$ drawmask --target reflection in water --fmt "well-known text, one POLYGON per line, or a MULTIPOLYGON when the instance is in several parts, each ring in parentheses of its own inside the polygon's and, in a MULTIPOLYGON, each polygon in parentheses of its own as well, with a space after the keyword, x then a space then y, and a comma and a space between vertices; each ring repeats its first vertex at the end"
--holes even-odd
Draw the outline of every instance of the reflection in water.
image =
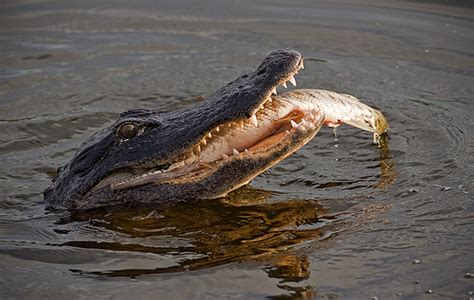
MULTIPOLYGON (((69 241, 59 245, 64 246, 115 251, 141 252, 162 255, 173 255, 179 257, 177 264, 163 268, 106 270, 99 271, 71 270, 76 273, 111 276, 127 276, 132 277, 148 274, 160 274, 204 269, 228 263, 255 261, 267 264, 264 269, 270 277, 280 279, 278 287, 287 291, 291 297, 296 296, 302 299, 310 299, 316 294, 312 286, 294 287, 285 283, 298 282, 310 278, 309 263, 305 255, 293 253, 291 247, 308 240, 323 240, 339 229, 343 222, 337 215, 331 214, 315 200, 290 200, 282 202, 264 202, 272 193, 267 191, 244 187, 222 200, 199 201, 192 203, 182 203, 166 207, 142 209, 138 211, 114 210, 91 212, 73 215, 62 223, 91 220, 89 224, 136 239, 136 243, 125 242, 69 241), (150 240, 154 237, 166 237, 168 241, 167 245, 154 245, 150 240), (183 238, 189 242, 185 247, 182 242, 183 238), (143 244, 146 239, 149 244, 143 244)), ((285 299, 287 295, 275 296, 275 299, 285 299)))
POLYGON ((281 279, 280 283, 278 285, 279 288, 286 290, 291 293, 288 295, 283 295, 272 297, 274 299, 313 299, 316 295, 316 289, 309 285, 296 287, 286 284, 288 282, 299 282, 309 278, 310 274, 310 264, 307 256, 300 254, 301 255, 293 254, 285 254, 283 253, 275 258, 272 264, 273 265, 266 270, 269 277, 281 279))
POLYGON ((380 188, 384 188, 392 184, 397 176, 392 155, 390 154, 388 138, 387 134, 380 137, 378 148, 379 148, 379 158, 380 162, 381 176, 379 181, 375 187, 380 188))
MULTIPOLYGON (((77 240, 65 242, 62 246, 67 246, 118 251, 143 252, 164 255, 169 254, 176 255, 187 253, 177 264, 169 267, 150 269, 132 269, 96 271, 92 273, 110 276, 137 276, 145 274, 158 274, 203 269, 231 262, 262 261, 272 255, 308 239, 323 239, 329 231, 334 231, 336 216, 329 214, 316 200, 290 200, 282 202, 263 202, 262 198, 267 198, 271 193, 246 187, 235 192, 223 200, 198 201, 191 203, 181 203, 158 208, 150 208, 130 211, 118 210, 98 211, 72 215, 66 222, 90 220, 94 226, 118 233, 137 240, 137 244, 115 242, 77 241, 77 240), (167 246, 149 244, 143 244, 144 240, 151 241, 153 237, 167 237, 167 246), (231 204, 233 197, 238 204, 231 204), (247 198, 246 202, 242 205, 242 198, 247 198), (188 242, 183 245, 183 239, 188 242), (250 199, 257 199, 253 203, 250 199)), ((300 264, 300 259, 286 258, 274 266, 282 271, 270 270, 269 275, 294 281, 299 278, 305 279, 307 275, 300 271, 301 267, 292 266, 300 264)))

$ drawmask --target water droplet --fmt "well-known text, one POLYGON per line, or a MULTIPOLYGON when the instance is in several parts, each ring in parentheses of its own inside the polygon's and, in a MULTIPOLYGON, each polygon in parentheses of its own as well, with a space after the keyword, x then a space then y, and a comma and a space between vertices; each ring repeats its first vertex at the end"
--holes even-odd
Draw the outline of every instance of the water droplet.
POLYGON ((427 294, 431 294, 434 292, 430 289, 428 289, 424 292, 427 294))
POLYGON ((418 264, 421 263, 421 260, 417 259, 415 259, 411 262, 414 264, 418 264))

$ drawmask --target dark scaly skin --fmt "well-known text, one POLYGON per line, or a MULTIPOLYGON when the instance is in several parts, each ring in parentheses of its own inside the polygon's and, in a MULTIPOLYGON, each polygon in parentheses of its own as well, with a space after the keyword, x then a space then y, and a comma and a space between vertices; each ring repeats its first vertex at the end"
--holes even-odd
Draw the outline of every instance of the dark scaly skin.
MULTIPOLYGON (((72 160, 61 168, 51 187, 44 192, 44 200, 53 207, 60 206, 72 209, 82 209, 121 204, 159 203, 166 201, 177 201, 203 197, 208 198, 217 197, 229 190, 236 181, 246 176, 241 168, 264 170, 276 162, 277 157, 261 158, 248 162, 233 160, 226 164, 218 165, 206 178, 179 184, 149 184, 128 189, 111 190, 108 186, 94 191, 95 186, 102 180, 112 174, 125 171, 139 174, 141 170, 164 167, 187 151, 212 129, 224 123, 246 119, 271 95, 271 90, 283 81, 302 61, 301 54, 293 50, 279 50, 271 53, 265 58, 256 71, 240 76, 202 101, 184 109, 165 113, 146 110, 134 110, 126 112, 112 125, 96 134, 83 144, 72 160), (117 134, 117 130, 121 125, 130 122, 140 127, 140 133, 129 140, 120 139, 117 134)), ((285 157, 297 149, 285 149, 278 158, 285 157)), ((319 128, 315 127, 310 135, 314 136, 319 128)), ((281 147, 293 147, 289 144, 281 147)))

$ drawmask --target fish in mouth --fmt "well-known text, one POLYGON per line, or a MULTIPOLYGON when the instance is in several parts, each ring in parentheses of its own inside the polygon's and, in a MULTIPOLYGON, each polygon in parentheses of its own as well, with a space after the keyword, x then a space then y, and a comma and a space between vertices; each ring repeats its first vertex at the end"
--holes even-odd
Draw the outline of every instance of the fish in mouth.
POLYGON ((244 74, 201 101, 183 109, 169 112, 157 112, 141 109, 124 112, 114 124, 97 133, 82 145, 73 159, 60 169, 52 185, 44 193, 45 201, 54 207, 60 206, 72 209, 86 209, 116 205, 156 204, 168 202, 218 198, 246 184, 255 177, 302 147, 314 137, 323 125, 335 127, 345 123, 374 133, 375 140, 388 131, 388 124, 381 112, 368 106, 351 96, 323 90, 305 89, 291 91, 277 95, 277 86, 296 85, 295 75, 304 67, 302 54, 294 50, 278 50, 269 54, 254 72, 244 74))

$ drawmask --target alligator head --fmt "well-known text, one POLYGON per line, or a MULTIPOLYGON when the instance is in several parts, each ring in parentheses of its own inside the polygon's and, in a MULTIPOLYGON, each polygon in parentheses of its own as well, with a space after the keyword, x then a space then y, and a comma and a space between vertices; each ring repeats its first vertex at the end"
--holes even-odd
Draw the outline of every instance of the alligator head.
POLYGON ((271 100, 272 93, 276 93, 276 87, 294 81, 294 77, 303 65, 302 54, 292 50, 281 50, 270 53, 254 72, 242 75, 202 101, 184 109, 165 113, 146 110, 134 110, 123 113, 114 124, 98 133, 85 142, 72 160, 61 168, 51 187, 44 192, 45 200, 52 205, 84 209, 117 204, 156 203, 194 198, 214 198, 222 196, 244 184, 271 166, 298 149, 315 135, 320 127, 315 125, 322 116, 317 112, 304 112, 288 107, 281 112, 277 103, 271 100), (315 121, 296 130, 291 125, 289 116, 293 115, 293 120, 301 119, 305 113, 310 114, 315 121))
POLYGON ((286 81, 296 85, 294 77, 303 66, 303 58, 299 52, 291 50, 281 50, 270 53, 254 72, 240 76, 202 101, 183 109, 165 113, 146 110, 133 110, 125 113, 112 125, 93 136, 81 148, 70 162, 61 168, 51 187, 44 192, 45 200, 53 206, 62 206, 72 209, 83 209, 122 204, 154 204, 172 201, 183 201, 191 199, 208 199, 221 197, 238 188, 300 148, 315 136, 323 124, 333 127, 346 123, 374 133, 378 136, 387 130, 388 124, 380 112, 365 105, 352 96, 317 90, 297 90, 276 96, 276 87, 280 85, 286 86, 286 81))

